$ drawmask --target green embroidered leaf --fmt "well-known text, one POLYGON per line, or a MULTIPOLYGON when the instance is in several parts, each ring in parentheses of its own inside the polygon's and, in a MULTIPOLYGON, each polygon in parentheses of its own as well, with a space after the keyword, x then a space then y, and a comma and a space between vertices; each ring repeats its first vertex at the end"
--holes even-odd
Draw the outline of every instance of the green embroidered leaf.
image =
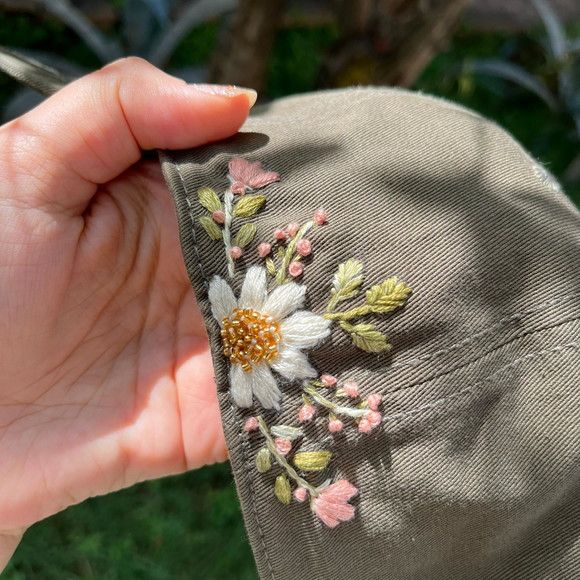
POLYGON ((271 432, 275 437, 281 437, 293 441, 302 436, 304 432, 299 428, 283 425, 277 425, 270 428, 271 432))
POLYGON ((272 276, 275 276, 277 272, 276 267, 274 261, 270 258, 266 258, 265 263, 266 269, 268 273, 272 276))
POLYGON ((329 451, 315 451, 311 452, 299 452, 294 455, 293 462, 297 468, 303 471, 314 472, 323 470, 327 467, 332 457, 332 453, 329 451))
POLYGON ((260 210, 266 201, 266 197, 263 195, 246 195, 241 197, 235 206, 232 214, 237 217, 250 217, 260 210))
POLYGON ((333 297, 332 300, 334 304, 355 297, 359 292, 360 287, 364 279, 362 272, 363 266, 362 262, 352 258, 339 265, 333 279, 333 286, 331 293, 333 297))
POLYGON ((222 209, 221 202, 218 196, 212 188, 206 187, 202 187, 197 192, 198 196, 198 200, 201 205, 210 212, 218 211, 222 209))
POLYGON ((282 504, 286 505, 290 504, 292 497, 292 492, 290 484, 288 478, 282 474, 277 477, 275 481, 274 492, 277 498, 282 504))
POLYGON ((267 472, 271 467, 271 454, 269 450, 264 447, 259 450, 256 456, 256 460, 255 461, 258 472, 263 473, 267 472))
POLYGON ((279 259, 283 259, 285 255, 286 251, 285 247, 279 246, 276 252, 276 257, 279 259))
POLYGON ((365 352, 376 353, 390 349, 390 345, 386 336, 375 329, 374 325, 370 324, 358 324, 352 325, 345 322, 340 322, 340 326, 347 332, 349 333, 353 344, 365 352))
POLYGON ((240 229, 236 235, 234 239, 234 245, 243 248, 249 245, 254 238, 256 234, 257 229, 255 225, 250 223, 245 223, 247 224, 242 225, 240 229))
POLYGON ((198 218, 200 224, 211 238, 215 240, 218 240, 222 238, 222 231, 220 227, 215 223, 213 219, 207 216, 203 216, 198 218))
POLYGON ((373 308, 373 312, 382 313, 388 313, 403 305, 407 299, 411 292, 411 288, 401 281, 396 277, 391 277, 379 284, 371 287, 366 293, 366 303, 373 308))

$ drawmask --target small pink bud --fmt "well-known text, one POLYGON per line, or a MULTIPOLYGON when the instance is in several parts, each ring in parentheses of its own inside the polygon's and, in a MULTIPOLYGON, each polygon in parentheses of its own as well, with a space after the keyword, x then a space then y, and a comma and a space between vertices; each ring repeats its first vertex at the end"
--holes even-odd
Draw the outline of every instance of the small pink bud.
POLYGON ((299 409, 298 416, 299 421, 303 423, 311 421, 314 417, 316 413, 316 409, 313 405, 306 403, 299 409))
POLYGON ((294 490, 293 495, 297 502, 303 502, 306 500, 308 493, 305 487, 298 487, 294 490))
POLYGON ((288 439, 281 437, 275 438, 275 445, 278 452, 279 453, 284 456, 290 452, 292 448, 292 442, 288 439))
POLYGON ((343 390, 344 390, 346 395, 351 398, 355 398, 359 396, 359 390, 358 385, 355 381, 351 380, 349 380, 345 382, 343 386, 343 390))
POLYGON ((283 241, 287 239, 287 232, 282 229, 278 228, 274 230, 274 237, 276 240, 283 241))
POLYGON ((311 241, 305 238, 302 238, 297 242, 296 249, 298 253, 302 256, 307 256, 311 253, 312 249, 312 246, 311 241))
POLYGON ((268 256, 271 252, 271 244, 264 242, 263 242, 259 244, 258 249, 258 255, 262 258, 264 258, 268 256))
POLYGON ((358 431, 362 433, 369 433, 372 431, 372 427, 368 419, 364 418, 362 419, 361 419, 358 425, 358 431))
POLYGON ((238 246, 233 246, 230 250, 230 254, 233 259, 235 260, 239 259, 242 255, 243 253, 242 249, 238 246))
POLYGON ((313 218, 314 222, 318 225, 322 225, 326 223, 327 221, 327 214, 326 212, 323 208, 319 208, 315 213, 313 218))
POLYGON ((329 387, 333 386, 337 383, 337 379, 333 376, 329 374, 325 374, 321 375, 320 380, 324 385, 329 387))
POLYGON ((374 393, 367 398, 367 403, 370 409, 374 411, 377 411, 382 401, 382 397, 380 394, 374 393))
POLYGON ((344 426, 343 422, 338 419, 333 419, 329 421, 328 426, 328 430, 332 433, 336 433, 341 432, 344 426))
POLYGON ((215 222, 219 224, 224 224, 225 220, 225 214, 222 210, 217 210, 212 213, 212 217, 215 222))
POLYGON ((376 411, 369 411, 366 416, 366 418, 368 421, 371 427, 372 428, 376 427, 381 424, 382 418, 382 414, 376 411))
POLYGON ((246 420, 246 421, 243 428, 245 432, 249 432, 257 430, 259 426, 258 421, 256 417, 251 417, 246 420))
POLYGON ((291 237, 294 237, 300 229, 300 224, 294 222, 289 224, 288 225, 286 229, 287 234, 291 237))
POLYGON ((293 277, 298 277, 303 274, 304 269, 304 265, 300 262, 294 261, 289 264, 288 270, 289 274, 293 277))

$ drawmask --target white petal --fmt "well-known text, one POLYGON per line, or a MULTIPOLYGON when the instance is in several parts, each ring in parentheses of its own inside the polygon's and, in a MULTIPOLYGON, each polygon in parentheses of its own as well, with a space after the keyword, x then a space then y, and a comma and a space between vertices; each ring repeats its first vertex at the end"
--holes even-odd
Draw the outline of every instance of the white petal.
POLYGON ((237 301, 228 283, 220 277, 214 276, 209 284, 208 294, 211 306, 212 313, 221 326, 223 325, 223 319, 231 314, 233 310, 237 307, 237 301))
POLYGON ((278 320, 281 320, 299 308, 303 306, 306 289, 305 285, 299 285, 295 283, 288 283, 276 288, 268 297, 263 307, 263 311, 278 320))
POLYGON ((307 378, 313 378, 317 376, 317 372, 310 364, 305 354, 300 351, 296 348, 290 347, 286 347, 281 349, 279 354, 271 364, 272 368, 285 378, 289 380, 293 380, 307 378))
POLYGON ((243 284, 239 300, 239 308, 249 308, 257 310, 261 310, 266 299, 267 293, 266 269, 258 266, 252 266, 247 272, 243 284))
POLYGON ((252 387, 253 381, 252 372, 244 372, 242 368, 239 364, 232 364, 230 368, 230 389, 232 397, 236 405, 240 407, 252 407, 252 387))
POLYGON ((262 406, 266 409, 274 409, 279 410, 281 397, 281 393, 276 380, 267 364, 262 364, 254 367, 250 374, 253 375, 252 391, 262 406))
POLYGON ((282 339, 285 344, 299 348, 309 348, 313 347, 330 334, 330 321, 320 316, 304 310, 295 313, 281 323, 281 331, 282 339))

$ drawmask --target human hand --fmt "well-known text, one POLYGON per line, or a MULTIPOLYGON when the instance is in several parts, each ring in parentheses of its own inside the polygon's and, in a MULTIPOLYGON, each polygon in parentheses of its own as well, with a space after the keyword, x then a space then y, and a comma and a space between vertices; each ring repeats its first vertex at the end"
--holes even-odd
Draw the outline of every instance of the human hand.
POLYGON ((0 568, 5 564, 27 526, 86 498, 120 489, 142 480, 174 473, 226 459, 226 449, 220 420, 208 343, 182 260, 174 208, 157 163, 140 161, 141 149, 192 147, 232 135, 241 126, 256 95, 240 90, 193 86, 167 75, 142 60, 132 58, 118 61, 65 87, 28 114, 0 128, 0 413, 0 568))

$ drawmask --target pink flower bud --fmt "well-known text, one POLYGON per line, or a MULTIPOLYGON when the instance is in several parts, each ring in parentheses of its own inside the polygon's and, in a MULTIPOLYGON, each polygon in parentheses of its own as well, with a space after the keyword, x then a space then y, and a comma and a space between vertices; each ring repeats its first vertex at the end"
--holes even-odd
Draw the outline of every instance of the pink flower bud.
POLYGON ((364 418, 362 419, 361 419, 358 425, 358 430, 360 433, 364 433, 366 434, 371 432, 372 431, 372 427, 368 419, 364 418))
POLYGON ((297 242, 296 249, 298 253, 302 256, 307 256, 311 253, 312 249, 312 246, 311 241, 305 238, 302 238, 297 242))
POLYGON ((382 418, 382 414, 376 411, 369 411, 366 416, 366 418, 368 421, 371 427, 372 428, 376 427, 381 424, 382 418))
POLYGON ((288 270, 289 274, 293 277, 298 277, 303 274, 304 269, 304 265, 300 262, 294 261, 289 264, 288 270))
POLYGON ((294 237, 300 229, 300 224, 294 222, 289 224, 288 225, 286 229, 287 234, 291 237, 294 237))
POLYGON ((370 409, 374 411, 377 411, 382 401, 382 397, 380 394, 374 393, 367 398, 367 403, 370 409))
POLYGON ((311 421, 314 417, 316 413, 316 409, 313 405, 306 403, 299 409, 298 416, 299 421, 302 423, 311 421))
POLYGON ((324 385, 330 387, 336 385, 337 381, 337 379, 333 376, 329 374, 325 374, 321 375, 320 380, 324 385))
POLYGON ((259 244, 258 249, 258 255, 262 258, 264 258, 268 256, 271 252, 271 244, 264 242, 263 242, 259 244))
POLYGON ((326 212, 323 208, 319 208, 315 213, 313 218, 314 222, 318 225, 322 225, 326 223, 327 221, 327 214, 326 212))
POLYGON ((343 386, 343 390, 344 390, 346 395, 351 398, 355 398, 359 396, 359 391, 358 384, 353 380, 349 380, 345 382, 343 386))
POLYGON ((332 433, 337 433, 343 430, 344 425, 342 421, 338 419, 333 419, 329 421, 328 426, 328 430, 332 433))
POLYGON ((212 213, 212 217, 215 222, 219 224, 223 224, 225 221, 225 214, 222 210, 218 210, 213 212, 212 213))
POLYGON ((300 502, 304 502, 306 500, 308 493, 305 487, 298 487, 294 490, 293 495, 296 501, 300 502))
POLYGON ((275 438, 275 445, 278 452, 279 453, 284 456, 290 452, 292 448, 292 442, 288 439, 281 437, 275 438))
POLYGON ((242 255, 243 253, 242 249, 238 246, 233 246, 230 250, 230 256, 235 260, 239 259, 242 255))
POLYGON ((251 417, 246 420, 246 421, 243 428, 245 432, 249 432, 254 431, 258 429, 259 425, 258 421, 256 417, 251 417))
POLYGON ((287 232, 282 229, 278 228, 274 230, 274 237, 276 240, 283 241, 287 239, 287 232))

